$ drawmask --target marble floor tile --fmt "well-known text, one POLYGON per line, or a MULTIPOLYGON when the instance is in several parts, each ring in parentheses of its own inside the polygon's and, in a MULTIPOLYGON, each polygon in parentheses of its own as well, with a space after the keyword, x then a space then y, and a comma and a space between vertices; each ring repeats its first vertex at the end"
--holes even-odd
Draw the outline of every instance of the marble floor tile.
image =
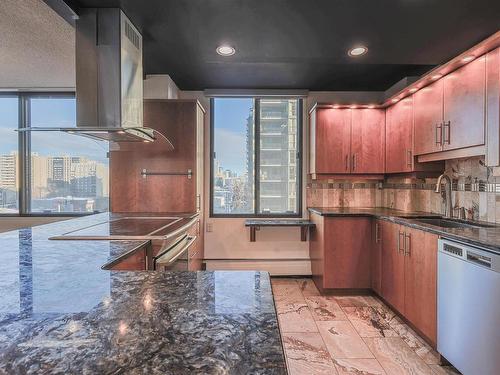
POLYGON ((374 308, 370 307, 344 307, 343 309, 353 326, 361 337, 398 337, 397 333, 391 329, 390 325, 378 314, 374 308))
POLYGON ((321 296, 306 296, 306 303, 308 304, 314 319, 317 321, 342 320, 347 320, 346 314, 344 312, 340 307, 337 302, 333 299, 321 296))
POLYGON ((286 303, 282 304, 276 304, 281 333, 294 332, 317 332, 318 329, 310 311, 306 303, 286 303))
POLYGON ((349 321, 317 321, 316 324, 329 352, 334 359, 343 358, 375 358, 349 321))
POLYGON ((308 375, 312 374, 323 375, 336 375, 337 372, 331 358, 319 333, 287 333, 283 335, 283 341, 289 369, 289 375, 308 375))
POLYGON ((433 374, 431 368, 412 350, 409 347, 401 338, 391 337, 386 338, 364 338, 364 340, 373 354, 382 366, 388 375, 429 375, 433 374))
POLYGON ((376 359, 335 359, 334 361, 337 371, 339 375, 385 375, 385 372, 379 363, 376 359))
POLYGON ((373 307, 380 306, 381 302, 376 298, 372 296, 334 296, 335 299, 341 307, 369 307, 369 306, 373 307))
POLYGON ((299 286, 293 279, 293 283, 287 283, 289 284, 281 283, 276 284, 272 281, 272 286, 274 298, 277 304, 282 303, 305 303, 305 299, 301 292, 299 286))
POLYGON ((418 334, 411 329, 408 325, 404 324, 400 324, 398 325, 393 325, 392 327, 394 331, 398 333, 398 334, 412 350, 414 350, 419 357, 423 359, 425 363, 430 364, 440 364, 440 357, 438 353, 429 345, 420 338, 418 334))
POLYGON ((452 366, 446 366, 434 365, 430 365, 430 366, 432 370, 435 375, 461 375, 461 373, 456 369, 452 366))
POLYGON ((298 279, 297 282, 301 291, 304 296, 319 296, 320 294, 312 279, 298 279))

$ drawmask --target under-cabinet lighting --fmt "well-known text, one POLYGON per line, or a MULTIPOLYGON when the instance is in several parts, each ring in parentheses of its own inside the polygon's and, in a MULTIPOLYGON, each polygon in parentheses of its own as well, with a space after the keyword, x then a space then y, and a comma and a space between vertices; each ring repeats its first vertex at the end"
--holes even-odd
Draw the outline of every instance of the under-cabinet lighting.
POLYGON ((410 89, 409 90, 410 93, 414 93, 418 91, 418 88, 414 87, 410 89))
POLYGON ((465 57, 461 60, 463 63, 467 63, 475 59, 475 56, 471 55, 465 57))
POLYGON ((432 80, 436 80, 442 77, 442 74, 436 74, 431 77, 432 80))
POLYGON ((393 98, 391 101, 394 103, 398 102, 400 100, 397 98, 393 98))

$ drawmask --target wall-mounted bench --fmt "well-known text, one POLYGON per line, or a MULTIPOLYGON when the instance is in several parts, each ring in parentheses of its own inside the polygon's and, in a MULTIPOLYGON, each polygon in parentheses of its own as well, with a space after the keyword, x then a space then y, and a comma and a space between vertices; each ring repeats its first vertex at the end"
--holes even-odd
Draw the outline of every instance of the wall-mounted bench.
POLYGON ((263 227, 300 227, 301 231, 301 241, 307 241, 307 234, 310 228, 316 225, 309 220, 246 220, 245 226, 250 228, 250 242, 256 242, 256 231, 263 227))

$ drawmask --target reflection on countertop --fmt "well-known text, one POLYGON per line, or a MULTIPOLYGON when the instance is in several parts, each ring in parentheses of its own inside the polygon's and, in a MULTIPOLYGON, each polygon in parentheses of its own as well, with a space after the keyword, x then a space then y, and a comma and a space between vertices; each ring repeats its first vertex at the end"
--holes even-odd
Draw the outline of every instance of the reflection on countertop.
POLYGON ((101 266, 113 258, 144 244, 144 241, 49 241, 48 237, 103 221, 112 214, 101 214, 0 234, 2 259, 0 269, 0 373, 114 373, 124 372, 194 374, 230 373, 285 374, 286 370, 268 273, 258 272, 160 272, 150 271, 130 272, 101 270, 101 266))
POLYGON ((371 208, 351 208, 343 207, 339 208, 319 207, 309 207, 308 210, 312 213, 329 217, 341 217, 346 216, 350 217, 357 216, 369 216, 397 223, 436 234, 442 237, 459 241, 486 249, 500 254, 500 226, 496 226, 490 223, 491 227, 477 227, 445 228, 415 220, 416 218, 429 217, 441 217, 442 215, 424 212, 412 211, 402 211, 393 209, 377 207, 371 208))

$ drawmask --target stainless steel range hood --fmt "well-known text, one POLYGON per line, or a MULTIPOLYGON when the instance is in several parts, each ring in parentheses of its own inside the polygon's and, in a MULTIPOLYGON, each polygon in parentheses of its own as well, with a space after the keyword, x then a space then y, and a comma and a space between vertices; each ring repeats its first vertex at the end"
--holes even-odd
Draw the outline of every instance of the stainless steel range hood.
POLYGON ((25 131, 62 131, 101 140, 121 142, 150 142, 160 137, 166 140, 171 148, 173 147, 169 140, 155 129, 143 127, 143 79, 142 56, 142 36, 121 10, 117 8, 82 8, 76 23, 76 112, 77 122, 76 127, 55 128, 43 127, 21 129, 25 131))

